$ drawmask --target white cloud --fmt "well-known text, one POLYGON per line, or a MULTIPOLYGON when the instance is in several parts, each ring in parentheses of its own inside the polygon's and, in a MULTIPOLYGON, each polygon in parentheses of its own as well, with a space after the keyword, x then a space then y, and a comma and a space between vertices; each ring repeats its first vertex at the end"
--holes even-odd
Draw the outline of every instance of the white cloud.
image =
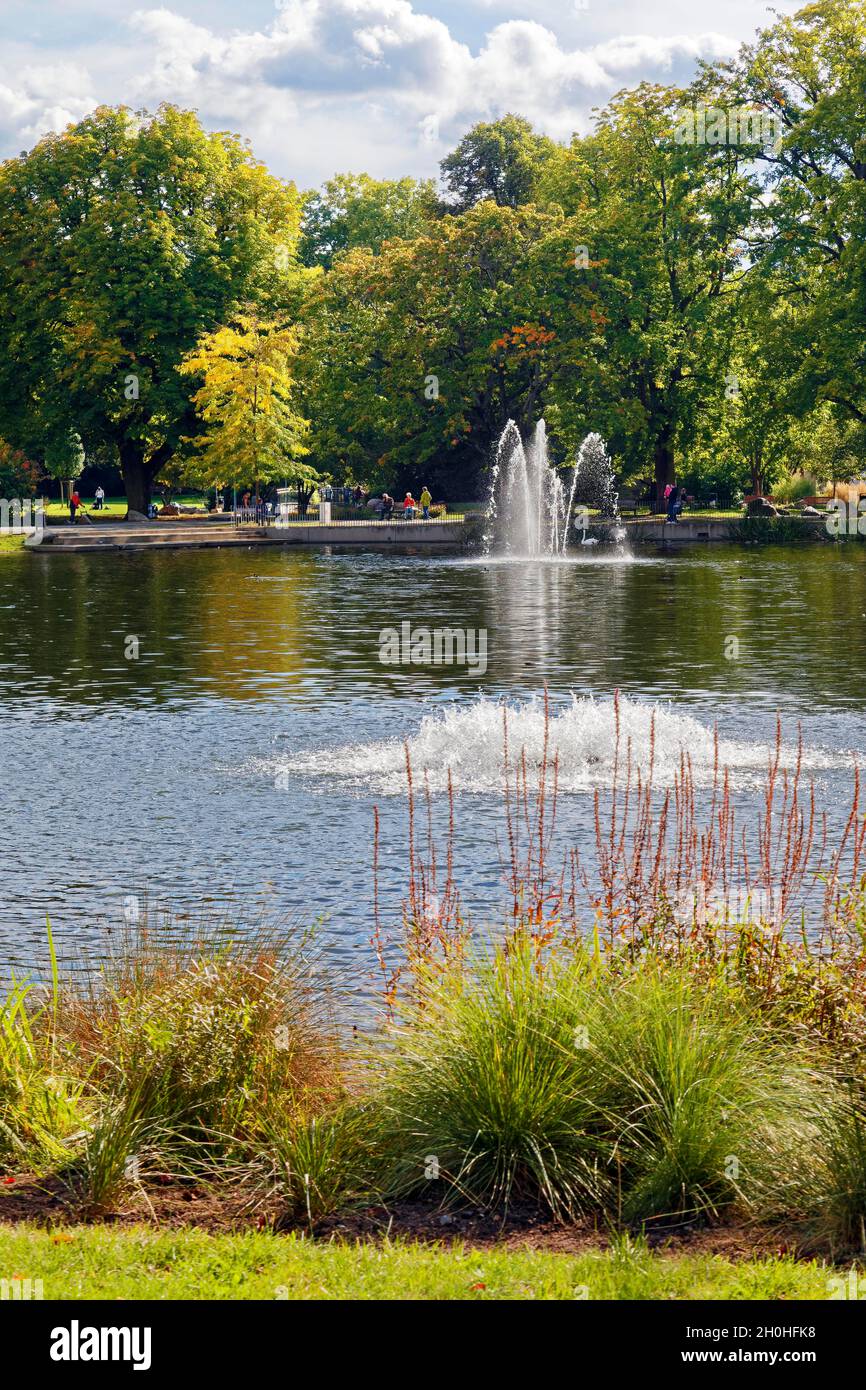
POLYGON ((59 63, 46 65, 28 65, 14 72, 0 76, 0 139, 5 144, 14 144, 16 153, 19 147, 27 147, 51 130, 61 130, 69 123, 79 119, 97 104, 88 72, 76 65, 59 63))
POLYGON ((373 174, 432 173, 441 154, 475 121, 516 110, 559 139, 587 126, 590 112, 627 81, 686 79, 698 58, 729 56, 747 32, 734 38, 714 32, 660 37, 628 33, 593 43, 566 38, 554 22, 489 17, 490 30, 472 46, 457 39, 446 22, 404 0, 284 0, 258 29, 220 30, 194 21, 181 12, 186 0, 175 0, 174 8, 139 8, 129 15, 125 43, 114 36, 108 54, 92 42, 89 62, 5 74, 0 61, 0 140, 16 149, 103 101, 155 106, 163 99, 197 107, 209 127, 239 129, 276 171, 308 186, 338 169, 368 168, 373 174))
POLYGON ((738 43, 730 38, 716 32, 708 32, 695 36, 681 35, 659 38, 644 34, 619 37, 594 47, 591 52, 609 75, 622 74, 649 69, 659 73, 670 72, 675 66, 692 68, 700 58, 711 61, 733 57, 739 47, 738 43))

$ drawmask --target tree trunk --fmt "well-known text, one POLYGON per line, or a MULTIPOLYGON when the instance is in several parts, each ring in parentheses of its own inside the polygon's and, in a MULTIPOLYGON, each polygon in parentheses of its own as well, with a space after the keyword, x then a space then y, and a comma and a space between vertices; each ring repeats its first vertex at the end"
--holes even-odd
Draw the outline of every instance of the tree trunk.
POLYGON ((666 486, 675 482, 675 468, 674 453, 669 435, 665 434, 658 439, 654 453, 656 506, 659 511, 665 511, 664 493, 666 486))
POLYGON ((314 486, 301 484, 300 480, 296 480, 296 487, 298 502, 298 509, 299 517, 305 518, 307 514, 311 498, 315 489, 314 486))
POLYGON ((152 493, 153 474, 149 465, 145 463, 144 452, 140 444, 133 440, 123 440, 119 446, 120 465, 127 501, 128 509, 139 512, 146 516, 152 493))

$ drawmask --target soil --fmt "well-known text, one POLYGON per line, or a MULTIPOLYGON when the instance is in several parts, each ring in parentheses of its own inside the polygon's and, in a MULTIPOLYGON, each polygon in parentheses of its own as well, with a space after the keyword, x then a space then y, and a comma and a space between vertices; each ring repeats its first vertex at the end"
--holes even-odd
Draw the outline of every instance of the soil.
MULTIPOLYGON (((373 1241, 387 1237, 426 1243, 462 1243, 476 1248, 531 1249, 567 1254, 605 1250, 611 1242, 605 1229, 588 1221, 563 1224, 552 1221, 547 1213, 529 1206, 513 1206, 505 1220, 475 1208, 447 1209, 421 1201, 404 1201, 385 1206, 358 1207, 318 1220, 310 1230, 306 1222, 286 1220, 277 1202, 257 1201, 239 1189, 157 1177, 132 1190, 117 1208, 87 1213, 69 1186, 56 1176, 22 1175, 0 1185, 0 1223, 30 1222, 53 1229, 83 1223, 122 1226, 145 1223, 159 1229, 200 1228, 215 1234, 252 1229, 296 1230, 320 1240, 373 1241)), ((708 1224, 705 1220, 659 1222, 644 1229, 649 1247, 661 1253, 719 1255, 733 1260, 798 1253, 795 1234, 739 1222, 708 1224)))

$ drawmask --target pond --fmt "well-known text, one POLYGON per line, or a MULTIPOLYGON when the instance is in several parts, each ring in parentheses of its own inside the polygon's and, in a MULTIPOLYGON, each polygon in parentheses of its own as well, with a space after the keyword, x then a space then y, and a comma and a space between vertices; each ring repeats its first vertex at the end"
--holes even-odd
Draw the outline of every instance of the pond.
POLYGON ((456 870, 473 921, 498 920, 503 900, 500 698, 513 704, 512 744, 538 749, 543 720, 538 697, 548 685, 559 761, 558 841, 585 845, 591 835, 592 789, 610 777, 610 696, 619 689, 636 742, 646 735, 645 707, 655 701, 660 764, 687 748, 700 772, 712 755, 711 727, 717 723, 739 798, 748 804, 772 746, 777 712, 791 744, 802 724, 805 768, 836 826, 844 819, 853 763, 866 744, 866 547, 714 547, 619 556, 597 550, 558 562, 498 562, 451 554, 260 549, 62 556, 17 553, 0 560, 0 745, 2 752, 0 958, 20 968, 43 956, 47 915, 64 958, 100 949, 132 896, 143 894, 180 912, 224 906, 242 924, 257 919, 319 925, 324 951, 359 979, 370 963, 374 804, 379 807, 381 912, 393 923, 407 887, 405 739, 417 774, 426 766, 437 824, 449 766, 457 784, 456 870), (380 661, 380 631, 403 625, 487 632, 487 667, 388 665, 380 661), (594 696, 600 705, 571 704, 573 697, 594 696))

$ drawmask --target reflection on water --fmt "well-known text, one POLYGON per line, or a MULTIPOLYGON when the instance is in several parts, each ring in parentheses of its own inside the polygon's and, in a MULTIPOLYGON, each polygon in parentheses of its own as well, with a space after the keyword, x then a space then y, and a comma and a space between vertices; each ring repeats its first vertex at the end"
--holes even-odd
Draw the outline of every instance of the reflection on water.
MULTIPOLYGON (((323 916, 326 947, 342 960, 366 960, 371 889, 372 803, 383 790, 378 766, 436 710, 469 709, 479 696, 531 699, 547 682, 555 705, 581 694, 667 700, 706 729, 717 719, 722 736, 762 758, 780 710, 791 738, 800 719, 819 782, 832 806, 855 751, 866 743, 866 548, 851 546, 797 550, 718 548, 614 558, 602 552, 560 563, 468 561, 460 555, 262 550, 53 557, 15 554, 0 560, 0 727, 4 888, 0 909, 2 956, 22 962, 41 947, 46 911, 62 944, 96 937, 103 919, 118 916, 124 895, 143 888, 182 907, 216 899, 242 901, 247 918, 263 911, 308 922, 323 916), (380 630, 408 620, 414 625, 488 630, 488 670, 481 680, 456 667, 383 666, 378 659, 380 630), (346 777, 347 747, 373 763, 365 774, 346 777), (738 660, 725 658, 731 636, 740 644, 738 660), (138 638, 138 660, 127 659, 130 637, 138 638)), ((478 916, 499 894, 498 797, 479 787, 459 825, 458 862, 478 916)), ((405 888, 405 800, 390 794, 382 804, 383 894, 393 907, 405 888)), ((561 837, 580 840, 588 832, 589 801, 576 784, 560 808, 561 837)), ((453 727, 435 746, 441 761, 455 744, 453 727)))

